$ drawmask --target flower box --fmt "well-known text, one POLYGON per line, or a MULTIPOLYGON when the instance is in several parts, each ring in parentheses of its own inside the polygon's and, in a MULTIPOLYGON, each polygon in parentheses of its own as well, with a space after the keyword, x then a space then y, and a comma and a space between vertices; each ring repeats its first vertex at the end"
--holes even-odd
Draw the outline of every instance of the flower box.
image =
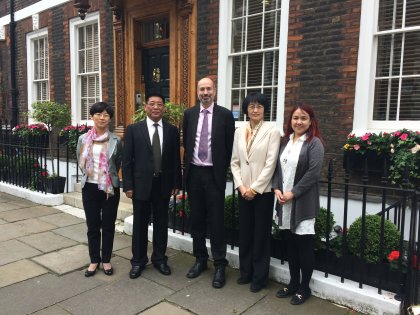
POLYGON ((367 166, 367 173, 372 173, 383 174, 386 169, 388 173, 390 164, 390 157, 388 154, 384 153, 377 154, 376 152, 372 151, 366 151, 363 155, 353 151, 344 151, 343 162, 343 168, 351 171, 360 172, 364 172, 367 166))

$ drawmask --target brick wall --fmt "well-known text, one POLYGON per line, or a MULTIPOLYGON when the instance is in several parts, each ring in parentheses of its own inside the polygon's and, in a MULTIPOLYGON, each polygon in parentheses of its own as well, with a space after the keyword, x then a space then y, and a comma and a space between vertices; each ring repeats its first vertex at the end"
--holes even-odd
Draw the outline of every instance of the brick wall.
POLYGON ((199 0, 197 6, 197 80, 205 76, 209 76, 215 80, 217 85, 218 50, 219 17, 219 0, 199 0))
POLYGON ((340 164, 342 157, 342 153, 340 149, 352 128, 356 78, 357 57, 359 41, 360 9, 361 4, 360 0, 290 0, 290 7, 286 81, 285 106, 285 117, 288 117, 292 105, 303 102, 311 104, 316 111, 320 122, 320 126, 326 145, 326 160, 335 157, 340 164))
MULTIPOLYGON (((72 1, 64 5, 55 7, 50 10, 39 13, 39 28, 48 28, 48 37, 50 64, 50 99, 62 103, 71 104, 71 88, 69 20, 78 16, 72 1)), ((109 3, 102 1, 101 0, 90 1, 91 7, 90 12, 100 11, 100 28, 102 84, 102 99, 110 103, 114 103, 114 63, 113 40, 112 12, 109 8, 109 3)), ((32 31, 32 20, 30 16, 29 18, 16 22, 16 71, 18 96, 17 99, 21 122, 26 120, 22 114, 26 112, 28 107, 27 100, 27 74, 26 35, 32 31)), ((11 112, 9 71, 10 67, 10 48, 7 42, 0 43, 0 68, 1 72, 0 81, 0 108, 5 112, 11 112), (1 92, 4 85, 6 92, 1 92)), ((18 1, 21 8, 24 7, 23 3, 30 4, 38 1, 18 1)))

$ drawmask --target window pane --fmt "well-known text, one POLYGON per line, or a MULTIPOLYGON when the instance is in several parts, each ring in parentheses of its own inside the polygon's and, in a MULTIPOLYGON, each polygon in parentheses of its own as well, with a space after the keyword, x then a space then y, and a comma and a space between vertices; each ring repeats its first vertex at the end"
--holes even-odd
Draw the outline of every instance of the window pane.
POLYGON ((397 107, 398 99, 398 89, 399 79, 388 80, 376 80, 375 85, 375 99, 373 117, 374 120, 395 120, 396 118, 397 107))
POLYGON ((234 18, 237 17, 245 16, 246 12, 245 13, 246 7, 245 0, 234 0, 233 3, 233 13, 232 15, 234 18))
POLYGON ((246 57, 244 56, 237 56, 233 58, 232 85, 232 87, 236 88, 245 86, 246 74, 246 57))
POLYGON ((379 6, 378 23, 378 30, 381 31, 401 28, 402 24, 403 4, 403 0, 380 0, 379 6))
POLYGON ((379 77, 390 76, 391 58, 392 53, 392 75, 399 75, 400 71, 400 65, 402 38, 402 34, 390 34, 378 37, 378 48, 377 59, 376 76, 379 77))
POLYGON ((275 52, 267 52, 265 53, 264 68, 264 85, 272 85, 273 83, 273 67, 277 61, 276 59, 275 61, 275 52))
POLYGON ((276 30, 276 13, 274 12, 265 15, 264 28, 264 40, 263 47, 265 48, 270 47, 274 47, 275 34, 276 30))
POLYGON ((248 80, 247 85, 250 86, 260 86, 262 83, 262 63, 263 55, 262 53, 258 53, 256 54, 252 54, 248 56, 248 80))
POLYGON ((243 50, 243 41, 245 33, 244 32, 244 24, 245 20, 244 19, 240 19, 232 22, 232 39, 233 37, 232 44, 232 52, 239 52, 243 50))
POLYGON ((403 75, 420 75, 420 32, 409 32, 405 34, 404 60, 403 58, 403 75))
POLYGON ((405 25, 406 27, 415 26, 419 26, 420 24, 420 1, 416 0, 407 0, 406 9, 406 14, 405 25))
POLYGON ((420 78, 406 78, 402 80, 401 91, 400 111, 399 116, 399 120, 420 120, 420 78))
POLYGON ((248 15, 251 15, 257 13, 262 12, 263 8, 263 2, 265 2, 266 1, 258 0, 248 0, 248 15))
POLYGON ((248 51, 257 49, 261 49, 261 45, 262 25, 262 15, 256 15, 258 16, 249 17, 248 20, 248 24, 247 28, 248 32, 247 37, 247 49, 248 51))

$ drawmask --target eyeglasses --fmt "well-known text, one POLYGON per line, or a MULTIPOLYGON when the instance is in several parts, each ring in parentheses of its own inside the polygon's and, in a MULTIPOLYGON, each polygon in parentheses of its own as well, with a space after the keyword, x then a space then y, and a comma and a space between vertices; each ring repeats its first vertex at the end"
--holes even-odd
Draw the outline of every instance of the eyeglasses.
POLYGON ((265 107, 259 104, 252 104, 248 106, 248 109, 253 110, 258 109, 256 110, 260 110, 264 108, 265 107))
POLYGON ((92 116, 94 116, 98 118, 110 118, 110 115, 107 113, 96 113, 92 116))
POLYGON ((154 106, 159 107, 163 107, 164 105, 164 104, 160 102, 154 103, 156 102, 150 102, 146 104, 151 107, 156 107, 154 106))

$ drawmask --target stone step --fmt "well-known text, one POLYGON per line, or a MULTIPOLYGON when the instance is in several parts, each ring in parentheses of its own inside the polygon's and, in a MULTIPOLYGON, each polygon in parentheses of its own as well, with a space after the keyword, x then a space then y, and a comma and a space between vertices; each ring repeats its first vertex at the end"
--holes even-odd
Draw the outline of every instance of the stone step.
MULTIPOLYGON (((132 215, 133 213, 133 209, 132 205, 131 200, 125 197, 126 198, 121 198, 120 202, 118 207, 117 218, 119 220, 124 221, 125 218, 132 215), (129 200, 129 202, 125 201, 129 200)), ((76 192, 67 193, 63 194, 64 202, 64 204, 69 205, 76 208, 83 209, 82 195, 81 192, 75 191, 76 192)), ((121 197, 122 197, 123 193, 121 193, 121 197)))

